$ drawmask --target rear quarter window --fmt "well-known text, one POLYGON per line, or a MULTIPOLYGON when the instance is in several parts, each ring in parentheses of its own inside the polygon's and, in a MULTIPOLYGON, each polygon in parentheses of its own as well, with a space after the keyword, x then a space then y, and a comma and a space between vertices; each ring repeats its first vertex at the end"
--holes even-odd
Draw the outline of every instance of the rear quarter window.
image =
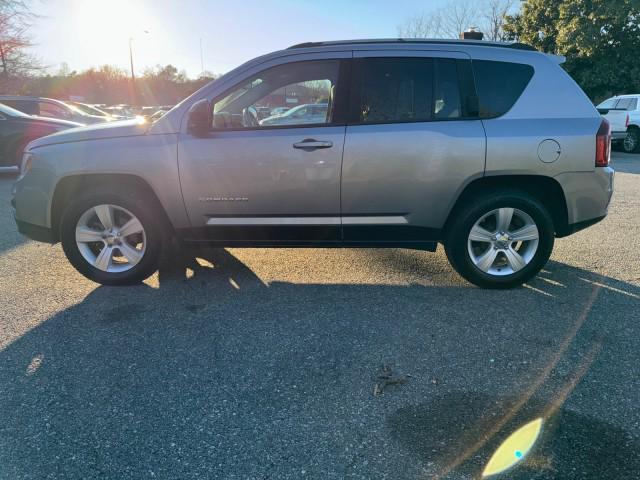
POLYGON ((532 66, 524 64, 497 61, 473 60, 472 64, 479 101, 479 117, 484 118, 496 118, 508 112, 521 95, 533 76, 534 70, 532 66))

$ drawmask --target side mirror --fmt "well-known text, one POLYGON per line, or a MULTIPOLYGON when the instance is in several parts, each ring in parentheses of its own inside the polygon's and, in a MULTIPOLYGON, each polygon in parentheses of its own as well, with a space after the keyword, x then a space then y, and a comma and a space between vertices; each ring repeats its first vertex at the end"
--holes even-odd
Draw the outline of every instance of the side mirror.
POLYGON ((597 108, 597 110, 601 115, 605 115, 609 113, 610 109, 602 108, 597 108))
POLYGON ((190 108, 188 112, 188 127, 187 125, 188 132, 196 136, 206 136, 212 127, 213 117, 212 108, 210 102, 205 98, 194 103, 190 108))

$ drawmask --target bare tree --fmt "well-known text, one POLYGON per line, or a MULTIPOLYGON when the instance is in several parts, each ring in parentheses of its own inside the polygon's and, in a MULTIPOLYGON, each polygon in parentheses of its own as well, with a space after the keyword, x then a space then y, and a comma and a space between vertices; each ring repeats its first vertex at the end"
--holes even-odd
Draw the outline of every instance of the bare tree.
POLYGON ((428 12, 412 16, 407 19, 404 24, 398 27, 398 32, 401 37, 414 38, 425 38, 429 37, 434 38, 458 38, 459 34, 467 28, 478 23, 479 16, 477 12, 477 2, 472 2, 469 0, 452 0, 449 4, 441 8, 428 12))
POLYGON ((410 17, 398 28, 398 32, 401 37, 423 38, 427 37, 458 38, 460 33, 473 26, 479 27, 485 34, 485 38, 489 40, 502 40, 504 36, 503 27, 505 15, 509 14, 515 3, 515 0, 451 0, 447 5, 429 12, 418 14, 410 17))
POLYGON ((32 45, 28 32, 32 21, 35 17, 25 0, 0 0, 0 76, 4 78, 26 74, 38 69, 38 65, 32 55, 28 53, 28 48, 32 45))
POLYGON ((443 36, 440 15, 440 11, 435 11, 428 14, 421 14, 408 18, 403 25, 398 26, 398 36, 402 38, 435 38, 443 36))
POLYGON ((505 39, 504 26, 506 16, 510 13, 515 4, 515 0, 488 0, 484 9, 482 27, 486 39, 493 41, 502 41, 505 39))
POLYGON ((458 38, 461 32, 472 26, 478 26, 479 12, 482 7, 482 2, 471 2, 464 0, 452 1, 448 6, 441 8, 440 14, 443 30, 446 36, 452 38, 458 38))

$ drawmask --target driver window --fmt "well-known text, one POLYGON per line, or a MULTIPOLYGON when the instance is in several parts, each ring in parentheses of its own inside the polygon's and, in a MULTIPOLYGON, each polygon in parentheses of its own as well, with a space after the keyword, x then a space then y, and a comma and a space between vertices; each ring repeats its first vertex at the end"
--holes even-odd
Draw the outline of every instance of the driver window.
POLYGON ((296 62, 268 69, 252 79, 237 87, 215 102, 213 109, 213 126, 215 130, 327 124, 332 123, 334 93, 338 75, 339 60, 296 62))

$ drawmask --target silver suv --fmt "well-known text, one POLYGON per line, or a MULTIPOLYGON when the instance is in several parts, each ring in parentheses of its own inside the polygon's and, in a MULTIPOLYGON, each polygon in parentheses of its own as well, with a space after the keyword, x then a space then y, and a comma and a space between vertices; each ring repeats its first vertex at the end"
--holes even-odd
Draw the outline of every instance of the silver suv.
POLYGON ((610 129, 578 85, 560 68, 561 58, 542 54, 525 45, 459 41, 370 40, 302 44, 252 60, 199 90, 152 124, 128 121, 74 129, 32 141, 24 153, 22 175, 15 187, 15 216, 20 232, 34 239, 61 243, 69 260, 81 274, 101 284, 120 285, 140 282, 156 270, 165 247, 173 236, 183 242, 205 242, 223 247, 393 247, 434 251, 441 242, 454 268, 467 280, 483 287, 503 288, 518 285, 535 276, 548 260, 556 237, 563 237, 603 219, 607 212, 613 189, 614 170, 609 167, 610 129), (262 122, 259 113, 292 106, 322 104, 324 113, 309 123, 309 116, 283 124, 262 122))

